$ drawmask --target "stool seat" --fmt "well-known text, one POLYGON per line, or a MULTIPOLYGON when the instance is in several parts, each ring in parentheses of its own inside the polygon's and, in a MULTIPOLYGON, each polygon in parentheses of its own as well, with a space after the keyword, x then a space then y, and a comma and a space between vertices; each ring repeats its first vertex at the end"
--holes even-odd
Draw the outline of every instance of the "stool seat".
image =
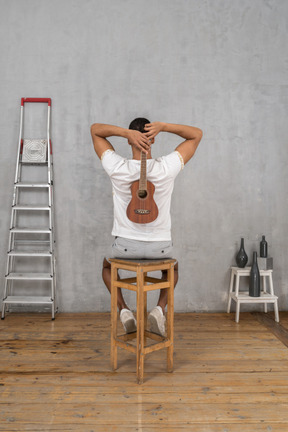
POLYGON ((161 264, 174 263, 174 264, 178 261, 175 259, 160 259, 162 260, 156 259, 143 259, 139 260, 133 259, 128 259, 110 258, 109 261, 111 262, 115 262, 123 264, 127 264, 139 265, 156 265, 161 264))
POLYGON ((227 313, 230 313, 231 303, 232 299, 236 304, 236 311, 235 320, 238 324, 239 320, 240 310, 240 305, 243 303, 260 303, 264 304, 264 311, 267 312, 267 304, 270 303, 274 304, 275 321, 279 323, 278 301, 278 297, 274 293, 273 282, 272 277, 273 269, 265 270, 259 270, 260 274, 260 278, 262 278, 262 285, 259 297, 250 297, 248 291, 239 291, 240 277, 249 277, 250 275, 251 267, 240 268, 233 266, 231 268, 231 274, 228 300, 227 313), (268 278, 269 284, 269 292, 267 291, 266 282, 266 278, 268 278))
POLYGON ((142 260, 111 258, 109 260, 111 264, 111 366, 113 370, 117 369, 117 346, 136 354, 137 360, 137 381, 139 384, 143 383, 144 373, 144 357, 151 352, 165 348, 167 348, 167 368, 168 372, 173 372, 174 312, 174 267, 177 261, 173 259, 149 260, 142 260), (160 289, 168 289, 167 314, 167 337, 152 333, 147 330, 147 292, 160 289), (126 334, 118 334, 117 327, 117 288, 127 289, 136 292, 137 298, 137 332, 126 334), (148 276, 148 272, 160 271, 167 271, 167 280, 160 279, 155 277, 148 276), (118 270, 127 270, 136 273, 136 277, 124 278, 119 277, 118 270), (150 345, 145 345, 145 341, 149 338, 157 343, 150 345), (128 342, 137 338, 136 346, 128 342))

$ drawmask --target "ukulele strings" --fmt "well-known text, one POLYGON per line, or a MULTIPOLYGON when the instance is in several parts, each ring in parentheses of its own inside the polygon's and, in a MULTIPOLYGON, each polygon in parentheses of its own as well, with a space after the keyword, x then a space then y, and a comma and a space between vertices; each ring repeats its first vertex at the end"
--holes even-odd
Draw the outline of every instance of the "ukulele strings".
MULTIPOLYGON (((144 181, 144 177, 145 177, 147 172, 146 169, 146 155, 142 150, 141 152, 141 177, 142 181, 140 182, 143 184, 139 185, 143 188, 143 191, 145 191, 145 187, 144 189, 145 184, 144 183, 146 183, 146 194, 147 192, 147 179, 146 177, 146 182, 144 181)), ((147 196, 143 199, 143 198, 140 200, 141 204, 141 208, 144 210, 146 210, 146 199, 145 199, 147 196)))

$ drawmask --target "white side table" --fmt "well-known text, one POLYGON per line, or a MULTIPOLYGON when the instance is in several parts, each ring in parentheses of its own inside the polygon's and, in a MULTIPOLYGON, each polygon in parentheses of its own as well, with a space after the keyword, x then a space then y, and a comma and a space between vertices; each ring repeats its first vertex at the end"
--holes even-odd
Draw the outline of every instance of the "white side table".
POLYGON ((241 303, 259 303, 264 304, 264 311, 267 312, 267 304, 270 303, 274 304, 275 321, 279 323, 278 301, 278 297, 274 295, 274 290, 273 285, 272 274, 273 270, 260 270, 260 278, 262 278, 263 283, 261 289, 260 297, 250 297, 248 291, 239 291, 239 285, 240 277, 244 276, 249 277, 250 273, 251 267, 241 268, 235 267, 231 267, 231 274, 229 294, 228 302, 227 313, 230 313, 231 304, 231 300, 234 300, 236 303, 236 313, 235 320, 238 324, 239 320, 240 308, 241 303), (266 278, 268 278, 269 284, 269 293, 267 290, 266 278))

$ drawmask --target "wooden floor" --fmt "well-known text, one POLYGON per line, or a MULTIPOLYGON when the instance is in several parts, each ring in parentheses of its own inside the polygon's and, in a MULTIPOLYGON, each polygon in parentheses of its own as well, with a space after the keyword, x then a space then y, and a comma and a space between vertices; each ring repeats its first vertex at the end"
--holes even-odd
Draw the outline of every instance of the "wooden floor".
POLYGON ((113 374, 110 370, 110 327, 109 314, 59 314, 53 322, 48 315, 14 313, 7 316, 0 324, 1 351, 0 400, 0 431, 69 431, 90 432, 94 431, 125 432, 179 431, 214 432, 288 432, 288 349, 287 344, 288 313, 280 313, 280 324, 276 324, 272 315, 241 313, 239 325, 234 322, 234 314, 175 314, 175 368, 172 374, 166 374, 166 350, 148 355, 145 362, 145 381, 143 385, 136 384, 135 370, 136 364, 134 354, 118 349, 119 367, 113 374))

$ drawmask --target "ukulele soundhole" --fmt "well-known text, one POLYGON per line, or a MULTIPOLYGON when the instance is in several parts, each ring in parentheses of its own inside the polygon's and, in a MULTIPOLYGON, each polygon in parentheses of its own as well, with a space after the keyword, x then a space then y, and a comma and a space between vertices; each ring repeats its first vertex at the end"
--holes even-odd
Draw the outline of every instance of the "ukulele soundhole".
POLYGON ((134 210, 135 214, 140 215, 148 215, 150 214, 150 210, 144 209, 136 209, 134 210))
POLYGON ((147 195, 147 190, 138 190, 138 197, 142 199, 145 199, 146 198, 148 194, 147 195))

